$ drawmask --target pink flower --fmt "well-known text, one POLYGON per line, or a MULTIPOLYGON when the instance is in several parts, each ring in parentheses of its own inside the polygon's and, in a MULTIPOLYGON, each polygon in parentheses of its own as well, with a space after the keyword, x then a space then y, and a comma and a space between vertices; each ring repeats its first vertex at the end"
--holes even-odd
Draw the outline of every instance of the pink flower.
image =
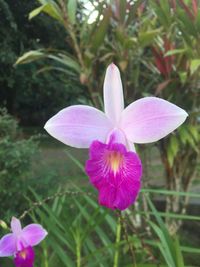
POLYGON ((0 257, 3 257, 14 256, 14 262, 16 267, 32 267, 34 262, 34 252, 32 247, 38 244, 46 237, 47 233, 46 231, 41 225, 37 224, 31 224, 22 229, 20 221, 17 218, 13 217, 11 221, 11 227, 12 233, 6 235, 1 238, 0 243, 0 257))
POLYGON ((73 147, 82 148, 90 148, 90 158, 86 163, 86 171, 90 178, 91 183, 96 187, 99 192, 99 203, 109 208, 123 210, 130 206, 135 200, 138 195, 141 184, 142 166, 139 158, 135 151, 133 143, 149 143, 157 141, 173 131, 183 123, 188 115, 184 110, 169 102, 159 98, 153 97, 145 97, 134 102, 124 109, 123 90, 119 70, 113 63, 107 69, 104 84, 104 103, 105 113, 93 107, 82 105, 71 106, 64 109, 54 116, 46 123, 45 128, 49 134, 64 143, 73 147))

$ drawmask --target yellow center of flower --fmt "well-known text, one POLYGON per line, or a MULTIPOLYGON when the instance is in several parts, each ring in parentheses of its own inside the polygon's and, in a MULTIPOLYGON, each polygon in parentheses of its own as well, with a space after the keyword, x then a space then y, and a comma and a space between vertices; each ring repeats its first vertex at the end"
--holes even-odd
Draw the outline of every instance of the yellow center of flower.
POLYGON ((24 250, 20 252, 20 257, 24 259, 26 259, 27 253, 26 255, 26 250, 24 250))
POLYGON ((116 151, 113 151, 109 153, 107 157, 107 161, 109 165, 114 173, 118 173, 117 172, 119 169, 123 161, 123 155, 120 153, 116 151))

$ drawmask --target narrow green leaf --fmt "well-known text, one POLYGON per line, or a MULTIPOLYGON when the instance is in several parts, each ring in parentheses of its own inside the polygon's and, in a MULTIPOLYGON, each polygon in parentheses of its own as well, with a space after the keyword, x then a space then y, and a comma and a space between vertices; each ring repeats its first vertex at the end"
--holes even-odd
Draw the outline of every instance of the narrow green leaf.
POLYGON ((68 0, 67 8, 68 14, 69 19, 72 24, 74 24, 76 22, 76 18, 77 4, 77 0, 68 0))
POLYGON ((43 12, 45 5, 43 5, 33 10, 29 13, 29 20, 30 20, 38 15, 42 12, 43 12))
POLYGON ((47 14, 53 18, 57 20, 62 23, 63 23, 63 20, 60 10, 55 2, 51 3, 47 3, 37 8, 30 12, 29 17, 29 19, 31 19, 38 15, 42 12, 46 13, 47 14))
POLYGON ((48 58, 58 62, 72 69, 78 73, 80 73, 80 67, 79 65, 75 60, 68 56, 64 54, 60 53, 57 55, 50 54, 46 56, 48 57, 48 58))
POLYGON ((174 241, 174 245, 176 253, 176 266, 179 267, 183 267, 185 266, 183 256, 180 245, 178 238, 175 236, 174 241))
POLYGON ((169 195, 182 196, 186 196, 194 198, 200 198, 200 194, 189 192, 180 192, 168 190, 160 189, 162 188, 156 189, 146 188, 145 190, 144 188, 140 190, 142 191, 140 192, 145 193, 151 193, 160 194, 169 195))
POLYGON ((199 131, 199 130, 197 126, 189 125, 188 124, 188 129, 189 131, 192 135, 195 141, 198 142, 200 138, 199 131))
POLYGON ((173 246, 173 243, 171 239, 171 236, 170 236, 168 231, 163 221, 158 212, 154 206, 148 195, 145 195, 145 196, 147 199, 149 205, 152 211, 153 212, 157 222, 159 225, 159 226, 163 233, 169 248, 170 252, 170 255, 171 253, 173 259, 175 258, 175 254, 173 246))
POLYGON ((103 42, 106 35, 110 20, 110 15, 111 13, 110 8, 107 8, 103 16, 103 18, 97 26, 93 35, 91 43, 91 49, 94 54, 103 42))
POLYGON ((181 250, 186 253, 189 253, 200 254, 200 248, 195 248, 191 247, 181 246, 181 250))
POLYGON ((157 225, 150 221, 149 222, 149 223, 159 238, 161 243, 160 245, 159 243, 159 248, 165 260, 168 265, 168 266, 173 267, 178 267, 175 263, 172 255, 170 249, 172 249, 174 248, 172 247, 170 248, 168 240, 167 241, 163 232, 163 228, 162 231, 157 225))
POLYGON ((81 171, 85 174, 85 170, 84 166, 80 161, 75 158, 77 157, 75 157, 70 153, 67 151, 65 151, 65 152, 70 159, 74 162, 81 171))
MULTIPOLYGON (((161 217, 173 218, 177 220, 189 220, 200 221, 200 216, 187 215, 181 214, 161 212, 157 212, 157 214, 161 217)), ((147 214, 154 215, 154 214, 155 213, 151 212, 138 211, 135 213, 143 215, 147 214)))
POLYGON ((34 61, 45 57, 44 51, 43 53, 41 50, 35 50, 27 52, 17 59, 16 63, 14 64, 16 65, 20 64, 24 64, 29 63, 34 61))
POLYGON ((168 56, 170 56, 178 54, 184 54, 188 51, 187 50, 186 48, 182 49, 178 49, 170 50, 166 53, 165 52, 165 57, 168 56))

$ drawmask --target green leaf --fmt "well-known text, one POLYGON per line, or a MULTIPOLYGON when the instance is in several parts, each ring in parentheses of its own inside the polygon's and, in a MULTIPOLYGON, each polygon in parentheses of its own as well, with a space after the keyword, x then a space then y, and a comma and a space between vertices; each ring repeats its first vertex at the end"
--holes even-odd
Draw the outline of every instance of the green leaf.
POLYGON ((185 10, 179 9, 177 9, 176 15, 176 19, 178 22, 178 23, 182 24, 182 28, 180 29, 183 29, 185 34, 186 34, 190 39, 192 35, 193 37, 197 38, 197 33, 195 25, 192 20, 188 15, 185 10))
POLYGON ((200 65, 200 59, 193 59, 195 60, 191 60, 190 69, 192 75, 199 67, 200 65))
POLYGON ((187 253, 200 254, 200 248, 195 248, 191 247, 181 246, 182 253, 183 252, 187 253))
POLYGON ((195 141, 198 142, 200 138, 199 134, 198 127, 192 125, 188 125, 188 129, 189 131, 192 135, 195 141))
POLYGON ((46 5, 42 5, 44 6, 41 6, 33 10, 29 13, 29 20, 30 20, 38 15, 42 12, 43 12, 44 8, 46 5))
POLYGON ((76 22, 76 18, 77 4, 77 0, 69 0, 67 6, 68 16, 71 23, 74 24, 76 22))
POLYGON ((168 245, 168 249, 170 250, 170 254, 173 260, 175 258, 175 254, 173 246, 173 241, 171 240, 171 236, 170 236, 168 231, 163 221, 158 212, 154 206, 148 195, 145 195, 145 196, 147 199, 149 205, 152 211, 153 212, 157 222, 160 228, 161 229, 165 239, 168 245))
POLYGON ((177 138, 176 138, 173 134, 170 138, 169 144, 171 152, 172 152, 173 158, 175 158, 175 156, 176 156, 179 149, 179 143, 177 138))
MULTIPOLYGON (((187 220, 200 221, 200 217, 199 216, 185 215, 174 213, 166 212, 168 213, 164 212, 157 212, 160 217, 164 217, 165 219, 165 217, 169 218, 173 218, 177 220, 187 220)), ((137 211, 136 213, 138 214, 145 215, 145 214, 154 215, 154 213, 153 212, 141 211, 137 211)))
POLYGON ((160 188, 158 189, 152 189, 150 188, 144 189, 145 188, 141 189, 141 192, 144 193, 151 193, 160 194, 169 195, 182 196, 186 196, 194 198, 200 198, 200 194, 189 192, 180 192, 169 190, 164 190, 160 188))
POLYGON ((155 12, 160 23, 164 28, 165 26, 165 29, 169 30, 169 29, 171 22, 171 17, 168 12, 170 10, 165 10, 165 7, 160 5, 161 4, 163 4, 163 2, 168 2, 166 1, 160 1, 158 4, 156 1, 152 1, 150 2, 154 10, 154 12, 155 12))
POLYGON ((136 18, 136 14, 138 11, 139 6, 142 4, 143 0, 137 0, 136 2, 132 2, 134 3, 129 7, 130 9, 128 14, 128 18, 126 22, 126 25, 130 25, 135 18, 136 18))
POLYGON ((186 48, 182 49, 176 49, 170 50, 165 54, 165 58, 167 56, 170 56, 178 54, 184 54, 188 51, 187 50, 186 48))
POLYGON ((126 10, 127 2, 126 0, 120 0, 119 3, 119 9, 120 15, 120 19, 122 23, 124 22, 126 14, 126 10))
POLYGON ((77 166, 83 173, 85 176, 85 170, 84 166, 80 161, 75 158, 77 157, 75 157, 70 153, 67 151, 64 152, 67 154, 67 155, 77 166))
MULTIPOLYGON (((173 267, 178 267, 175 263, 172 255, 171 254, 171 253, 168 241, 167 241, 163 232, 157 225, 150 221, 149 222, 149 223, 159 238, 161 243, 162 244, 158 244, 160 250, 168 266, 173 267)), ((171 249, 173 249, 172 246, 171 249)))
POLYGON ((179 267, 183 267, 185 266, 182 252, 179 241, 176 235, 174 239, 174 244, 176 255, 176 266, 179 267))
POLYGON ((146 31, 148 32, 143 32, 139 33, 139 42, 141 46, 145 46, 151 44, 154 40, 156 36, 160 33, 160 29, 155 29, 157 30, 146 31))
POLYGON ((187 79, 187 72, 183 71, 184 72, 180 72, 178 73, 182 84, 186 84, 185 83, 187 79))
POLYGON ((64 54, 60 53, 58 55, 48 54, 47 55, 48 58, 60 63, 72 69, 78 73, 80 73, 80 67, 79 65, 75 60, 68 56, 64 54))
POLYGON ((109 8, 104 12, 103 19, 102 19, 99 24, 96 28, 92 38, 91 45, 91 49, 94 54, 103 42, 106 35, 110 20, 110 16, 111 12, 109 8))
POLYGON ((173 165, 174 159, 174 153, 171 145, 169 144, 168 143, 167 150, 167 157, 170 167, 174 166, 173 165))
POLYGON ((178 130, 178 131, 180 138, 181 141, 185 146, 186 142, 187 144, 190 138, 190 135, 187 130, 185 126, 181 126, 178 130))
POLYGON ((46 13, 47 14, 53 18, 61 22, 62 23, 63 23, 63 19, 61 14, 60 11, 59 7, 54 3, 47 3, 37 8, 30 12, 29 17, 29 19, 31 19, 38 15, 42 12, 46 13))
POLYGON ((44 51, 43 53, 41 50, 34 50, 36 51, 31 51, 27 52, 17 59, 17 60, 15 64, 15 65, 20 64, 24 64, 29 63, 34 61, 45 57, 44 51))

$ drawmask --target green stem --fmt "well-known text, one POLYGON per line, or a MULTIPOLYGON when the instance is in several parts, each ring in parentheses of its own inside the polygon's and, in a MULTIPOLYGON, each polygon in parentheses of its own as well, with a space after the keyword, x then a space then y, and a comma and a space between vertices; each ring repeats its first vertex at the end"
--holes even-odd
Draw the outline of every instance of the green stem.
POLYGON ((79 240, 76 245, 76 251, 77 263, 77 267, 81 267, 81 246, 79 240))
POLYGON ((121 235, 121 221, 119 216, 116 229, 116 235, 115 248, 116 246, 114 257, 114 263, 113 267, 118 267, 119 261, 119 247, 118 245, 120 241, 121 235))
POLYGON ((45 245, 44 254, 44 266, 47 267, 48 267, 48 256, 46 247, 45 245))
POLYGON ((125 238, 127 243, 129 247, 130 252, 131 252, 133 263, 133 267, 137 267, 135 255, 134 249, 132 244, 129 239, 127 228, 126 222, 124 217, 120 211, 119 215, 120 221, 121 226, 124 231, 125 238))

